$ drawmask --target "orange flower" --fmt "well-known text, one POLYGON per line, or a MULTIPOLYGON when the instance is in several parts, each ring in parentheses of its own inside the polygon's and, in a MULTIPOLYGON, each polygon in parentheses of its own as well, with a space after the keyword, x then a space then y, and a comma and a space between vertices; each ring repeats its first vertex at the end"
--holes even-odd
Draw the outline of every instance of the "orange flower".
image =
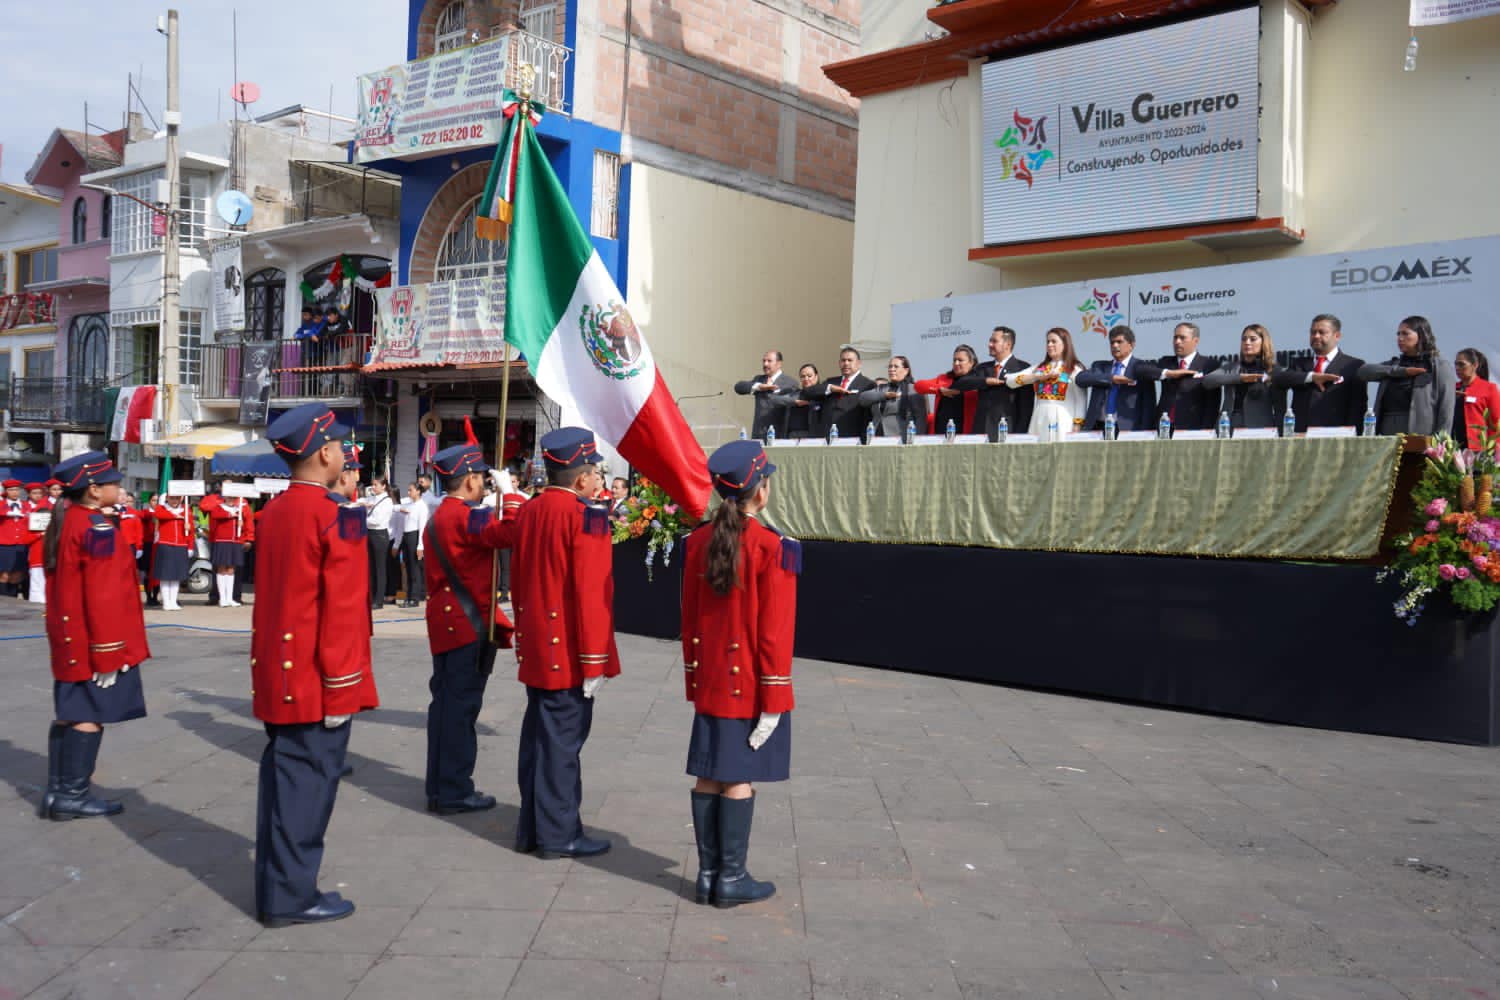
POLYGON ((643 517, 648 521, 656 518, 658 514, 658 510, 654 505, 646 507, 642 514, 643 517))
POLYGON ((632 538, 639 538, 644 532, 648 523, 638 520, 629 523, 627 530, 632 538))

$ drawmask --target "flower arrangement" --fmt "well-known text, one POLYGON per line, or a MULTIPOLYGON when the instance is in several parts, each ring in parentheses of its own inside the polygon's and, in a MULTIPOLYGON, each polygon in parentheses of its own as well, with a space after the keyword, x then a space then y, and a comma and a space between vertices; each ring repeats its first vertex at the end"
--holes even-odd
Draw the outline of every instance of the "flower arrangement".
POLYGON ((612 541, 618 543, 641 537, 647 537, 647 552, 645 560, 648 580, 652 579, 653 568, 656 557, 660 553, 664 567, 668 566, 678 539, 686 535, 696 526, 696 522, 656 484, 640 476, 624 503, 623 512, 615 515, 612 541))
POLYGON ((1378 573, 1378 579, 1398 576, 1403 596, 1393 604, 1396 618, 1414 626, 1430 595, 1445 589, 1456 608, 1475 613, 1491 611, 1500 600, 1500 519, 1492 515, 1493 479, 1497 465, 1497 440, 1486 436, 1477 452, 1459 448, 1450 434, 1437 434, 1427 451, 1424 472, 1412 495, 1416 512, 1414 529, 1396 539, 1396 554, 1390 565, 1378 573))

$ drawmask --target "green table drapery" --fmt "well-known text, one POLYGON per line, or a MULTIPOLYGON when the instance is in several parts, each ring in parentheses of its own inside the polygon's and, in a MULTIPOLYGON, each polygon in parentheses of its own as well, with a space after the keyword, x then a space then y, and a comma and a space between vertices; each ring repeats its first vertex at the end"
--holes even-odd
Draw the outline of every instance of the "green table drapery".
POLYGON ((1014 549, 1280 559, 1363 559, 1376 555, 1400 460, 1401 438, 1395 437, 1112 442, 831 448, 773 447, 769 455, 778 469, 765 519, 792 537, 836 541, 979 546, 1014 549))

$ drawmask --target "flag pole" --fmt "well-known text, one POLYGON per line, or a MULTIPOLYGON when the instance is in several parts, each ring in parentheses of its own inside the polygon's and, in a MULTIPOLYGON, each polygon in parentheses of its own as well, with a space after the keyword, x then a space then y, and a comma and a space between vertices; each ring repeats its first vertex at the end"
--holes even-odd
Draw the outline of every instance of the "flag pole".
MULTIPOLYGON (((510 344, 502 339, 502 382, 496 435, 495 458, 497 465, 503 468, 505 436, 508 417, 509 394, 511 377, 510 344)), ((521 106, 518 111, 517 128, 524 128, 530 109, 530 104, 536 73, 535 67, 527 62, 519 68, 521 106)), ((497 548, 492 557, 492 603, 499 588, 500 552, 497 548)), ((495 638, 495 616, 492 612, 490 617, 488 641, 493 645, 495 638)), ((503 517, 504 498, 497 494, 495 512, 496 517, 503 517)))

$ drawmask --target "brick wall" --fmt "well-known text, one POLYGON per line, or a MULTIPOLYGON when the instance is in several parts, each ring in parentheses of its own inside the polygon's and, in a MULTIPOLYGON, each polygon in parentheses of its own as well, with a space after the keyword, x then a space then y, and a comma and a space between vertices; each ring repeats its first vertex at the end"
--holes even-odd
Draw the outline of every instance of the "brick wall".
POLYGON ((437 193, 428 205, 413 242, 406 278, 408 284, 428 283, 434 280, 437 255, 443 239, 457 214, 467 203, 481 194, 489 171, 489 163, 476 163, 457 172, 437 193))
MULTIPOLYGON (((481 40, 500 32, 511 30, 518 25, 521 0, 466 0, 465 19, 470 34, 477 32, 481 40)), ((454 0, 427 0, 422 12, 418 27, 417 59, 432 55, 435 45, 435 30, 440 12, 454 0)), ((565 0, 559 0, 554 20, 555 36, 552 40, 560 44, 565 43, 565 0)))

